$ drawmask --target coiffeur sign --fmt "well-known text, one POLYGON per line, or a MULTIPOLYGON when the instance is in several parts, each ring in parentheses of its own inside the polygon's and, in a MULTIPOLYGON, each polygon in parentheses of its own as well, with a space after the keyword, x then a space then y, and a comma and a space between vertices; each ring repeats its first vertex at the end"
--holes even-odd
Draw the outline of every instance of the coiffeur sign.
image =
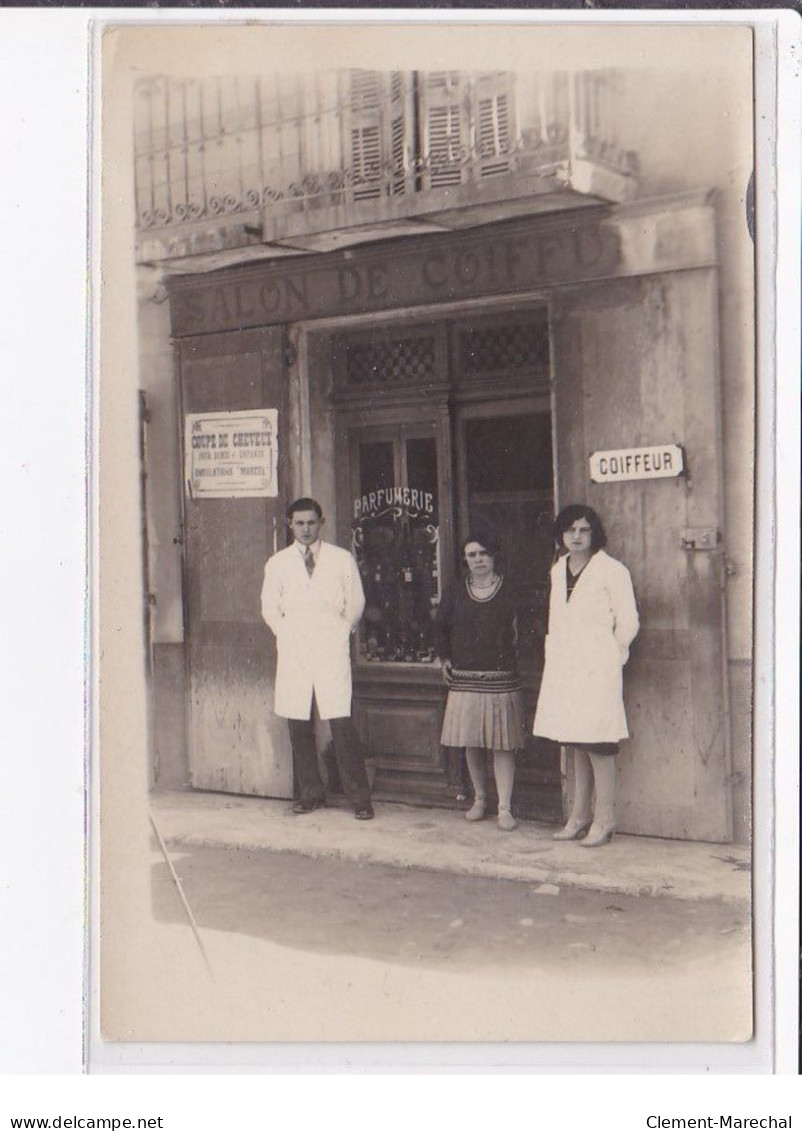
POLYGON ((187 492, 191 498, 275 497, 278 493, 277 466, 277 443, 278 413, 276 409, 235 412, 186 414, 185 439, 185 477, 187 492))
POLYGON ((671 444, 647 447, 601 451, 592 453, 590 457, 590 477, 593 482, 602 483, 676 477, 683 473, 684 467, 683 450, 678 445, 671 444))

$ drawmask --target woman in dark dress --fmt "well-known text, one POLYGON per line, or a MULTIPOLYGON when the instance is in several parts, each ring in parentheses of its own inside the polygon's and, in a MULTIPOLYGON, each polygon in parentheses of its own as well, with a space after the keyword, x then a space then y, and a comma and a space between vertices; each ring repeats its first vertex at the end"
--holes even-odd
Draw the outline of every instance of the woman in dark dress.
POLYGON ((474 791, 474 802, 465 819, 475 822, 484 818, 487 806, 487 756, 491 751, 498 799, 498 828, 511 832, 517 824, 511 812, 516 750, 524 746, 526 732, 520 679, 517 669, 516 644, 516 602, 508 584, 495 567, 501 548, 492 537, 476 532, 463 541, 462 552, 468 571, 466 578, 441 604, 436 621, 436 649, 442 664, 444 679, 449 689, 441 739, 442 745, 464 749, 474 791))

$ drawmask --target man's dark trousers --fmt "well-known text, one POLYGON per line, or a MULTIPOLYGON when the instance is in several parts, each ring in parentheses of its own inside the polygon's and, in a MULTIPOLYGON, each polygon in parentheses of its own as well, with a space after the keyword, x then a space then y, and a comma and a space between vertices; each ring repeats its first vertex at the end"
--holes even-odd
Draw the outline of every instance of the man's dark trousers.
MULTIPOLYGON (((355 735, 350 717, 329 719, 335 756, 344 793, 349 802, 356 807, 369 805, 371 800, 369 784, 363 758, 355 735)), ((314 711, 308 720, 288 719, 296 780, 298 785, 299 801, 303 803, 320 804, 325 800, 325 787, 319 773, 314 728, 314 711)))

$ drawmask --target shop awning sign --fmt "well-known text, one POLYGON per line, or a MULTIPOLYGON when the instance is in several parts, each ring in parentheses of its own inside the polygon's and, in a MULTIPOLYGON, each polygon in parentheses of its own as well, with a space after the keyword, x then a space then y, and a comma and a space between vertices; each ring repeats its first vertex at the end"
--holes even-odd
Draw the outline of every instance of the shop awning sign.
POLYGON ((199 413, 187 414, 185 420, 185 483, 189 498, 234 498, 274 497, 278 495, 277 458, 278 414, 276 408, 233 412, 199 413))
POLYGON ((681 447, 673 444, 645 447, 597 451, 590 455, 590 479, 595 483, 605 483, 666 478, 675 478, 684 472, 684 455, 681 447))

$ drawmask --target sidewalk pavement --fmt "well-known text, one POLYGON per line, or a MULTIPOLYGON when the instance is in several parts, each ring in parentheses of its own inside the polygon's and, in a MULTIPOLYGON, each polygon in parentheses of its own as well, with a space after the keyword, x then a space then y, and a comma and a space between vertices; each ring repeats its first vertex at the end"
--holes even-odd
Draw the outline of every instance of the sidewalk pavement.
POLYGON ((302 816, 292 815, 287 801, 198 792, 153 793, 150 805, 160 832, 171 849, 200 846, 281 852, 406 868, 527 882, 544 894, 557 894, 562 886, 612 894, 664 896, 687 900, 718 900, 747 907, 750 899, 750 860, 748 847, 617 835, 609 845, 587 850, 577 842, 553 842, 553 827, 523 820, 512 834, 499 831, 493 818, 474 824, 466 822, 461 811, 421 808, 377 802, 375 821, 356 821, 350 808, 327 807, 302 816))

